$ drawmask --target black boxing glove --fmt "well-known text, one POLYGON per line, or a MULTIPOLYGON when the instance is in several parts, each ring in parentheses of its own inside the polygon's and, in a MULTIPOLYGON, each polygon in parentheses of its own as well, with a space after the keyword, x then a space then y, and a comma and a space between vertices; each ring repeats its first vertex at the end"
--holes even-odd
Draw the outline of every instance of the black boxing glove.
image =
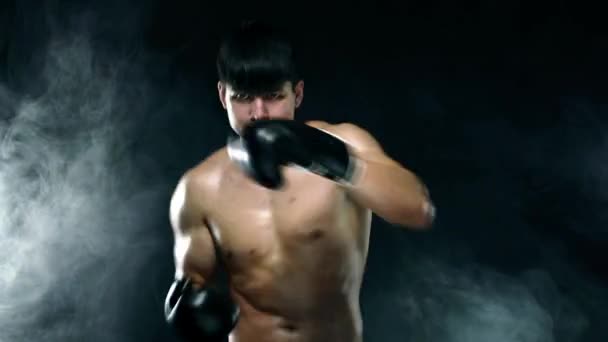
POLYGON ((332 135, 321 130, 293 120, 263 120, 254 122, 244 128, 240 137, 230 141, 228 145, 228 152, 232 160, 236 162, 248 175, 262 185, 274 189, 281 187, 283 181, 280 170, 280 166, 294 164, 316 174, 337 182, 351 183, 355 167, 355 160, 350 154, 347 146, 343 141, 332 135))
POLYGON ((169 290, 165 300, 164 311, 166 321, 174 330, 178 336, 186 341, 199 341, 214 342, 227 341, 229 334, 236 325, 239 314, 239 308, 232 300, 228 292, 209 287, 195 289, 189 279, 182 279, 174 282, 169 290))

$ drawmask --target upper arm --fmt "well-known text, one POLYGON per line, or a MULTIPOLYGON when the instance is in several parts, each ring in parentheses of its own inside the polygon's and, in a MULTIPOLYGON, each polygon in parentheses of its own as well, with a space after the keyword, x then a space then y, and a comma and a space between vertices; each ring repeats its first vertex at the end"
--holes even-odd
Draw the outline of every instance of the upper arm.
POLYGON ((191 174, 187 173, 179 181, 170 201, 170 221, 174 236, 174 258, 176 270, 176 280, 186 276, 191 279, 194 284, 203 285, 206 280, 210 278, 215 268, 216 260, 214 245, 210 232, 205 221, 203 199, 204 195, 191 174))
POLYGON ((370 133, 358 126, 351 123, 330 124, 328 122, 316 120, 306 121, 306 124, 315 128, 319 129, 335 136, 344 141, 348 144, 350 149, 356 156, 368 159, 370 158, 390 162, 391 160, 384 152, 380 144, 370 133))
MULTIPOLYGON (((397 161, 388 155, 384 150, 380 143, 367 131, 353 124, 347 123, 337 125, 336 133, 340 138, 348 144, 351 151, 356 157, 366 161, 369 161, 386 165, 396 166, 417 178, 411 171, 403 166, 397 161)), ((424 185, 420 182, 418 185, 422 186, 422 189, 425 195, 428 196, 428 191, 424 185)))
POLYGON ((360 127, 350 123, 343 123, 335 126, 333 130, 337 136, 348 144, 351 151, 356 157, 364 160, 383 163, 387 164, 398 165, 398 163, 387 155, 379 142, 367 131, 360 127))

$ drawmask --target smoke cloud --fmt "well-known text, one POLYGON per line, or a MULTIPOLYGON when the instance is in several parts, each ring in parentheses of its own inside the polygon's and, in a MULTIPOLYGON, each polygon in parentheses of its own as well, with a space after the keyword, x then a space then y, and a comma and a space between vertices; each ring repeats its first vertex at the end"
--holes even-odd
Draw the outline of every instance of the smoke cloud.
POLYGON ((601 317, 601 309, 605 304, 606 290, 567 262, 554 245, 546 249, 547 262, 520 272, 509 273, 500 271, 494 266, 473 261, 466 251, 470 248, 460 243, 442 244, 444 251, 449 250, 458 255, 449 260, 430 251, 405 242, 400 256, 381 270, 381 280, 375 279, 368 282, 375 283, 364 292, 364 315, 367 329, 365 338, 372 339, 411 341, 479 342, 485 341, 504 342, 529 342, 586 341, 589 337, 588 332, 595 319, 601 317))
POLYGON ((153 213, 161 212, 157 206, 167 188, 140 168, 153 167, 152 159, 135 155, 132 146, 136 138, 135 124, 145 118, 150 89, 143 79, 135 77, 133 60, 97 53, 87 35, 64 35, 50 41, 44 60, 42 83, 44 91, 34 97, 12 92, 4 85, 0 85, 1 116, 0 129, 0 341, 124 341, 125 327, 121 323, 128 300, 129 290, 138 284, 138 271, 159 245, 158 235, 146 233, 152 224, 153 213))
POLYGON ((490 341, 503 342, 531 342, 576 341, 588 323, 580 310, 568 303, 557 290, 556 285, 548 273, 542 270, 531 270, 518 277, 507 276, 488 267, 475 266, 471 264, 463 267, 453 267, 437 262, 425 261, 413 268, 413 274, 409 281, 414 283, 402 294, 397 296, 397 302, 402 311, 402 318, 407 320, 411 325, 414 340, 462 342, 490 341), (567 339, 566 333, 575 339, 567 339))

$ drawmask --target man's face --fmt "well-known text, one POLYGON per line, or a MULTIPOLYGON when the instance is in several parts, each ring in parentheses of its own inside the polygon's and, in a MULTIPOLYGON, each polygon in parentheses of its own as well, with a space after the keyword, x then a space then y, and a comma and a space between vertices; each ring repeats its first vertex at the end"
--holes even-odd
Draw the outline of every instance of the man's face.
POLYGON ((290 120, 294 119, 295 109, 300 106, 303 96, 303 81, 299 81, 294 88, 290 82, 285 82, 282 87, 275 91, 260 95, 253 96, 249 94, 239 92, 235 90, 228 84, 222 82, 218 82, 218 89, 220 100, 223 106, 227 111, 231 127, 236 132, 240 134, 243 127, 253 121, 269 119, 286 119, 290 120))

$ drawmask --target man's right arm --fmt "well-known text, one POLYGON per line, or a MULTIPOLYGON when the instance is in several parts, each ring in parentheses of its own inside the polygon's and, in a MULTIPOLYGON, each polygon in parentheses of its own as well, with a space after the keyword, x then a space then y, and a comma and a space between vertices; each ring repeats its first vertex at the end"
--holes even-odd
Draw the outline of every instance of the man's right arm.
POLYGON ((204 192, 201 186, 197 186, 197 178, 190 173, 186 173, 179 181, 170 201, 169 215, 174 237, 174 255, 176 279, 187 277, 200 286, 205 285, 206 280, 211 277, 217 262, 212 238, 204 220, 205 216, 203 200, 204 192))
POLYGON ((170 219, 175 238, 174 253, 176 271, 175 280, 168 293, 165 302, 165 318, 169 325, 173 327, 177 334, 186 340, 217 341, 224 341, 236 323, 238 312, 238 308, 230 297, 229 292, 217 287, 211 287, 211 279, 217 263, 214 245, 209 228, 205 225, 203 200, 204 190, 197 186, 197 179, 188 172, 179 182, 172 196, 170 206, 170 219))

